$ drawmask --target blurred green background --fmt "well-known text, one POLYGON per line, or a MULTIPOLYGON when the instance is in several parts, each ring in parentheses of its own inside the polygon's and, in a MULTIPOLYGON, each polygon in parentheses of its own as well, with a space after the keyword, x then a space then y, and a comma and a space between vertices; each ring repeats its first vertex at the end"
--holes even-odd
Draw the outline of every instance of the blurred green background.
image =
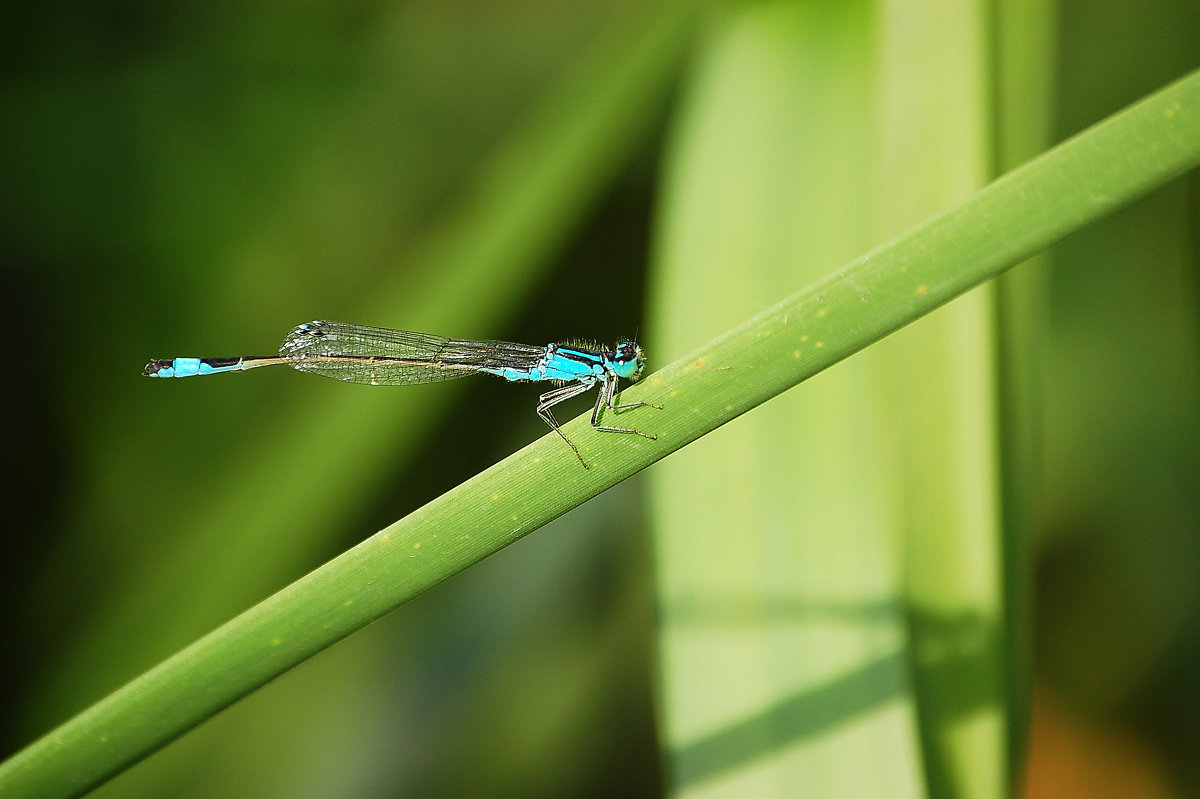
MULTIPOLYGON (((961 4, 951 2, 690 4, 615 2, 59 3, 7 9, 0 108, 0 284, 11 340, 4 383, 6 490, 1 592, 9 611, 0 664, 0 748, 5 756, 291 580, 544 432, 532 409, 536 390, 483 379, 402 390, 371 390, 274 370, 178 384, 139 378, 149 357, 270 353, 291 325, 320 317, 527 343, 640 335, 654 369, 1058 141, 1200 64, 1200 4, 1190 0, 961 4), (910 54, 933 75, 975 58, 978 107, 952 109, 981 143, 970 162, 951 149, 938 164, 915 160, 873 129, 939 117, 951 100, 901 70, 910 54), (756 193, 713 220, 686 206, 705 189, 712 120, 743 121, 732 102, 766 110, 729 149, 769 154, 757 176, 781 195, 756 193), (764 221, 804 192, 812 226, 847 232, 807 250, 764 221), (913 184, 906 165, 949 197, 906 217, 880 204, 913 184), (818 171, 803 158, 865 135, 886 145, 818 171), (725 266, 716 274, 679 255, 722 225, 725 266), (802 88, 825 69, 823 87, 780 109, 763 70, 802 88)), ((1200 345, 1195 173, 1064 242, 997 295, 972 295, 983 366, 1020 399, 1020 414, 991 421, 1009 536, 1030 539, 1031 596, 1009 575, 1019 617, 1030 599, 1035 684, 1029 796, 1200 796, 1200 345)), ((659 796, 668 780, 697 791, 659 752, 679 747, 662 714, 683 684, 655 622, 663 607, 671 623, 672 523, 687 530, 739 517, 760 486, 733 484, 685 512, 672 482, 769 463, 779 435, 753 433, 755 412, 705 441, 587 504, 286 675, 100 789, 98 796, 659 796)), ((825 394, 826 375, 793 393, 840 406, 844 427, 793 430, 799 452, 828 453, 854 431, 880 470, 921 443, 866 428, 855 394, 825 394)), ((781 495, 813 465, 802 456, 768 490, 781 495)), ((932 795, 987 794, 929 777, 932 795)), ((869 772, 880 759, 860 742, 851 751, 869 772)), ((928 337, 945 344, 961 326, 928 337)))

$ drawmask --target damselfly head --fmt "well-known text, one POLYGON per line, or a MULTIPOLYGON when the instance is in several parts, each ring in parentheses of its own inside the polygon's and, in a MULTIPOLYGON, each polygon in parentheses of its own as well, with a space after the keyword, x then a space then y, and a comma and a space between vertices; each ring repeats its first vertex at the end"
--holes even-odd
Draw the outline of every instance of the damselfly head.
POLYGON ((613 358, 614 370, 619 377, 633 381, 638 380, 645 366, 645 358, 642 349, 635 341, 622 341, 616 347, 613 358))

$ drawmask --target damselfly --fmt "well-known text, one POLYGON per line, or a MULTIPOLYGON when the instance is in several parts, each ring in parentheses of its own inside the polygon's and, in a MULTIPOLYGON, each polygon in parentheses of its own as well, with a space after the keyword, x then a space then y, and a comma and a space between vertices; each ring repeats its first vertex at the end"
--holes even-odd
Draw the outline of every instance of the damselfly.
POLYGON ((635 341, 622 341, 612 350, 590 345, 552 343, 542 347, 499 341, 462 340, 398 330, 329 321, 315 321, 296 326, 283 341, 277 355, 224 358, 176 358, 172 360, 151 360, 143 373, 152 377, 190 377, 285 364, 299 370, 349 382, 377 385, 404 385, 444 381, 475 373, 493 374, 511 382, 551 381, 560 385, 541 395, 535 412, 568 444, 586 469, 587 465, 575 445, 565 436, 550 408, 599 386, 599 393, 591 418, 591 426, 598 431, 638 435, 653 440, 655 436, 630 428, 600 425, 603 409, 615 412, 645 406, 662 408, 649 402, 615 404, 619 379, 638 381, 645 364, 643 351, 635 341))

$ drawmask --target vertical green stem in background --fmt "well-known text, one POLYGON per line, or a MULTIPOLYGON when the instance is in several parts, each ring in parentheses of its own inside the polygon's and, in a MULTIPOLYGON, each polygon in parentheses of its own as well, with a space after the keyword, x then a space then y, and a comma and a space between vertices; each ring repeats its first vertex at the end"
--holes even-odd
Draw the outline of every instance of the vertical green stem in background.
MULTIPOLYGON (((1008 709, 1009 795, 1022 793, 1028 747, 1032 697, 1033 555, 1031 543, 1041 475, 1038 437, 1042 427, 1037 398, 1046 390, 1041 376, 1042 350, 1049 339, 1049 256, 1043 252, 996 280, 997 365, 1001 471, 1005 592, 1003 647, 1011 663, 1004 688, 1004 702, 1008 709)), ((1052 141, 1053 109, 1058 0, 1012 0, 994 5, 995 93, 994 99, 995 162, 1001 175, 1045 150, 1052 141)))
MULTIPOLYGON (((675 796, 921 796, 921 768, 905 643, 893 474, 883 459, 891 426, 876 386, 881 359, 868 351, 801 391, 792 392, 695 444, 684 457, 670 459, 652 472, 652 500, 660 610, 660 712, 666 770, 675 796), (860 767, 863 752, 870 752, 871 768, 860 767)), ((679 351, 726 328, 769 298, 820 276, 879 240, 877 188, 883 123, 879 89, 881 22, 875 3, 804 4, 768 2, 736 6, 715 20, 702 46, 686 103, 676 121, 665 178, 653 312, 653 351, 679 351)), ((758 359, 706 362, 699 368, 725 374, 730 388, 750 386, 771 366, 758 359)), ((790 360, 818 343, 800 341, 790 360)), ((802 331, 808 323, 799 315, 786 323, 802 331)))
MULTIPOLYGON (((1005 795, 1005 706, 994 687, 1007 669, 998 633, 1003 620, 988 292, 977 292, 796 392, 698 444, 701 451, 655 471, 662 631, 664 727, 674 787, 682 794, 937 795, 954 783, 974 797, 1005 795), (821 722, 811 706, 831 695, 846 706, 821 722), (879 697, 878 702, 851 710, 850 695, 879 697), (855 767, 869 748, 873 769, 855 767)), ((715 25, 678 130, 664 208, 659 319, 668 350, 727 325, 765 292, 823 273, 830 264, 968 194, 988 179, 990 138, 987 18, 984 4, 897 0, 880 6, 843 4, 834 9, 768 3, 739 8, 715 25)))
MULTIPOLYGON (((898 505, 892 530, 904 580, 901 597, 908 624, 906 653, 911 672, 925 796, 1000 799, 1010 795, 1007 778, 1009 710, 1001 688, 1013 666, 1004 647, 1006 580, 1000 507, 995 355, 994 286, 988 284, 878 344, 876 373, 886 434, 881 454, 863 453, 862 458, 886 460, 898 505)), ((991 93, 994 75, 989 3, 893 0, 885 5, 883 93, 886 109, 884 157, 879 185, 888 187, 880 211, 886 231, 902 229, 980 187, 992 176, 994 130, 991 93)))

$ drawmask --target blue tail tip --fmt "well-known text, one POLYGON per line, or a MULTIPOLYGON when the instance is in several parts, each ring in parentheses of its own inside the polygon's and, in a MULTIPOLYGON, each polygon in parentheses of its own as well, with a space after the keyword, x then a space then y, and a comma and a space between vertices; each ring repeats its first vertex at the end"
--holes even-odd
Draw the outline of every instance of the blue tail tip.
POLYGON ((170 376, 173 364, 173 360, 152 360, 146 364, 143 372, 143 376, 153 377, 170 376), (159 374, 164 371, 168 374, 159 374))

